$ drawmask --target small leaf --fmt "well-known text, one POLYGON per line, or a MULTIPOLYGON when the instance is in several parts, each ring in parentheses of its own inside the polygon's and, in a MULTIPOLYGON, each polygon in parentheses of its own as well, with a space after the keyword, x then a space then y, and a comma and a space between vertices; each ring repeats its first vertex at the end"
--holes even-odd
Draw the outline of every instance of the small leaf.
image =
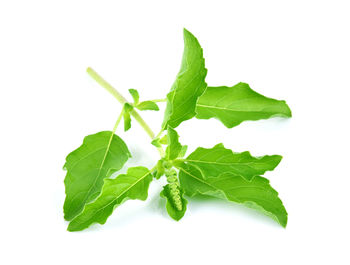
POLYGON ((284 227, 286 227, 287 221, 287 212, 278 196, 278 193, 269 185, 269 181, 263 177, 257 176, 253 178, 249 181, 242 177, 227 172, 215 177, 204 178, 201 174, 199 170, 192 166, 183 163, 178 166, 180 170, 179 177, 181 185, 187 195, 194 196, 198 194, 207 195, 243 204, 248 207, 258 210, 272 218, 278 222, 284 227))
POLYGON ((145 110, 151 110, 158 111, 159 109, 158 105, 155 102, 151 101, 144 101, 142 102, 137 105, 136 104, 136 108, 142 111, 145 110))
POLYGON ((163 187, 162 193, 161 191, 160 196, 166 199, 166 208, 168 213, 170 217, 177 221, 179 221, 184 215, 186 211, 188 201, 183 197, 184 193, 182 189, 179 187, 178 193, 174 196, 174 195, 171 189, 171 184, 168 184, 163 187))
POLYGON ((161 159, 157 162, 156 169, 154 176, 157 180, 158 179, 162 176, 164 175, 165 171, 165 169, 163 165, 164 160, 162 159, 161 159))
POLYGON ((132 112, 133 108, 129 103, 125 103, 124 106, 124 112, 123 116, 124 120, 124 131, 128 131, 131 127, 131 119, 130 112, 131 110, 132 112))
POLYGON ((129 112, 125 112, 123 116, 124 118, 124 131, 128 131, 131 127, 131 119, 130 114, 129 112))
POLYGON ((200 170, 204 178, 212 177, 216 177, 223 173, 227 172, 244 177, 248 180, 250 180, 255 176, 262 175, 267 171, 272 170, 279 164, 282 158, 281 156, 277 155, 258 157, 253 157, 249 152, 235 153, 232 150, 224 148, 223 144, 219 144, 210 149, 203 148, 199 147, 185 159, 183 161, 196 167, 200 170))
POLYGON ((124 111, 127 112, 131 112, 133 110, 133 106, 131 104, 127 103, 125 103, 124 106, 124 111))
POLYGON ((71 221, 68 227, 68 231, 80 231, 90 226, 91 224, 96 223, 104 224, 115 208, 127 200, 133 200, 138 199, 143 201, 147 199, 149 185, 152 180, 152 176, 149 170, 144 167, 134 167, 128 169, 127 174, 122 174, 113 179, 105 179, 102 191, 99 197, 93 202, 86 205, 83 212, 71 221))
POLYGON ((137 90, 135 89, 129 89, 129 92, 133 98, 135 106, 136 105, 139 103, 139 94, 137 90))
POLYGON ((166 149, 166 159, 168 160, 172 160, 177 158, 182 149, 182 145, 179 143, 178 139, 179 137, 177 133, 174 129, 169 126, 168 125, 167 132, 167 138, 169 142, 169 143, 166 149))
POLYGON ((196 115, 195 109, 198 98, 203 93, 207 86, 205 79, 207 72, 205 67, 202 49, 197 39, 188 31, 184 28, 184 50, 182 60, 181 68, 171 89, 167 96, 167 103, 162 128, 166 129, 168 125, 175 128, 182 122, 190 119, 196 115))
POLYGON ((164 145, 167 145, 168 143, 167 135, 164 135, 160 140, 159 142, 164 145))
POLYGON ((64 218, 67 220, 71 220, 82 211, 85 204, 90 202, 96 198, 99 194, 103 185, 103 179, 110 177, 115 172, 121 169, 131 155, 126 145, 121 138, 109 131, 104 131, 85 137, 82 145, 67 156, 64 168, 67 172, 64 182, 66 191, 66 198, 64 204, 64 218))
POLYGON ((268 98, 254 91, 245 83, 240 83, 232 87, 227 87, 223 86, 219 87, 208 87, 201 97, 198 99, 196 110, 197 113, 196 118, 201 119, 218 118, 226 127, 231 128, 238 125, 243 121, 252 120, 269 119, 267 118, 278 116, 287 117, 291 117, 291 111, 285 101, 277 100, 270 98, 268 98))
POLYGON ((159 138, 155 138, 157 139, 152 140, 151 144, 155 146, 156 147, 161 147, 160 141, 159 138))

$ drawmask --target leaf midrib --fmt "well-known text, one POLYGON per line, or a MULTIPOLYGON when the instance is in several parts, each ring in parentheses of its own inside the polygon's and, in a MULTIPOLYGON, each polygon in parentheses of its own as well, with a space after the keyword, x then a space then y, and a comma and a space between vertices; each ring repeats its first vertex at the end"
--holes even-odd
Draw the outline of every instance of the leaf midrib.
POLYGON ((258 113, 265 113, 267 114, 271 112, 269 112, 258 110, 254 111, 250 110, 236 110, 228 108, 223 107, 219 107, 211 105, 198 104, 198 102, 196 106, 199 107, 213 109, 223 110, 233 112, 241 112, 258 113))
MULTIPOLYGON (((190 160, 186 159, 183 161, 190 162, 200 163, 209 164, 227 165, 228 166, 238 164, 243 164, 248 166, 250 167, 252 167, 248 165, 257 163, 256 161, 246 162, 228 162, 230 163, 216 162, 207 161, 197 160, 190 160)), ((263 164, 265 164, 264 162, 263 164)))
MULTIPOLYGON (((132 185, 124 191, 117 197, 107 204, 96 211, 93 215, 93 217, 102 210, 106 208, 110 205, 114 203, 117 200, 123 195, 136 185, 142 180, 144 180, 150 173, 149 171, 144 175, 132 185)), ((131 176, 127 174, 126 174, 126 176, 131 176)))
MULTIPOLYGON (((228 197, 225 191, 220 188, 216 187, 209 183, 202 180, 181 167, 179 167, 180 169, 190 176, 199 181, 213 188, 222 192, 229 201, 231 201, 228 197)), ((264 209, 266 211, 274 216, 279 220, 276 214, 270 212, 264 207, 251 200, 245 200, 243 199, 243 202, 238 202, 241 203, 248 202, 252 202, 258 205, 264 209)), ((267 200, 263 198, 254 198, 263 201, 265 201, 271 204, 270 200, 267 200)), ((234 198, 238 201, 240 201, 240 199, 237 199, 241 196, 239 196, 234 198)), ((244 198, 244 197, 240 197, 242 198, 244 198)), ((276 197, 279 199, 277 196, 276 197)))
POLYGON ((199 178, 187 171, 183 168, 180 166, 179 165, 180 170, 184 171, 184 172, 197 180, 217 190, 219 190, 218 188, 214 186, 207 182, 206 182, 203 180, 199 178))
POLYGON ((104 157, 99 168, 99 171, 94 180, 94 181, 87 192, 86 191, 86 195, 83 201, 84 205, 87 199, 89 195, 90 197, 90 193, 92 189, 95 185, 97 181, 97 180, 100 176, 102 168, 105 162, 107 156, 109 152, 109 150, 114 134, 112 131, 110 138, 109 139, 109 140, 104 157))

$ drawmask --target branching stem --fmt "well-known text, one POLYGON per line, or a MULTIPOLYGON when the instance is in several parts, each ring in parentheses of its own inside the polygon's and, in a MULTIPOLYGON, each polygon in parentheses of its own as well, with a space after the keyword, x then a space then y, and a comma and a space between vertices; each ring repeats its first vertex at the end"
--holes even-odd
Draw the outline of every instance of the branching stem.
MULTIPOLYGON (((92 68, 88 67, 87 72, 95 81, 109 92, 123 105, 128 102, 122 94, 121 94, 112 86, 105 80, 95 71, 92 68)), ((130 113, 141 126, 150 137, 152 140, 155 138, 155 134, 152 130, 135 109, 133 109, 130 113)), ((162 158, 164 155, 164 151, 161 147, 157 147, 158 150, 162 158)), ((120 121, 121 117, 121 116, 117 120, 115 128, 117 127, 120 121)))

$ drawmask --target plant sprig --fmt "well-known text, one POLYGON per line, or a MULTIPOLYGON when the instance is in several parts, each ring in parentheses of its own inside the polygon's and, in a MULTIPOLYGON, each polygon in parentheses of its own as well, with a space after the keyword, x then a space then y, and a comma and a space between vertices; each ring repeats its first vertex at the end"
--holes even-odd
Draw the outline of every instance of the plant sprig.
POLYGON ((209 87, 205 81, 207 71, 202 49, 197 39, 184 28, 184 51, 180 70, 166 98, 141 101, 138 90, 128 89, 134 102, 129 102, 113 87, 91 68, 87 69, 88 74, 98 83, 112 94, 122 105, 122 110, 112 131, 104 131, 85 137, 82 145, 67 156, 64 168, 67 172, 65 179, 66 198, 64 204, 64 217, 69 222, 68 231, 81 231, 94 223, 104 224, 117 206, 128 200, 146 200, 148 196, 148 188, 152 180, 164 177, 168 180, 160 195, 166 202, 166 208, 170 217, 178 221, 185 215, 188 202, 186 198, 198 195, 205 195, 243 204, 260 211, 276 220, 285 228, 287 221, 287 213, 276 191, 270 186, 269 181, 261 176, 267 171, 273 170, 280 162, 282 157, 278 155, 268 155, 261 157, 254 157, 248 152, 237 153, 227 149, 220 143, 211 148, 198 148, 186 157, 187 146, 183 146, 175 129, 183 122, 194 117, 201 119, 216 118, 229 128, 239 125, 242 121, 265 119, 276 116, 291 117, 291 112, 286 102, 266 97, 254 91, 246 83, 240 83, 234 86, 209 87), (141 166, 128 168, 127 172, 112 179, 111 176, 122 168, 131 155, 126 144, 115 132, 122 119, 124 120, 124 131, 128 130, 132 127, 131 119, 137 121, 149 136, 152 144, 159 150, 160 157, 152 169, 141 166), (138 111, 152 110, 157 111, 159 102, 167 102, 161 131, 156 135, 140 115, 138 111))

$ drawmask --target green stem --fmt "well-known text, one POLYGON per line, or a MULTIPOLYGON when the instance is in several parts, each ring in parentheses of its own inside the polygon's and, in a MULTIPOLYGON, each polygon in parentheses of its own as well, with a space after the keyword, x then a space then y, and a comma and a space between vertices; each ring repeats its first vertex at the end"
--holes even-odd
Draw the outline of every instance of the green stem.
POLYGON ((148 125, 142 118, 138 112, 134 109, 129 113, 135 118, 135 119, 142 127, 150 137, 153 141, 154 137, 154 135, 155 135, 151 128, 148 125))
POLYGON ((124 112, 124 108, 122 108, 122 110, 119 116, 118 117, 118 118, 114 126, 113 130, 113 134, 114 134, 123 116, 124 112))
MULTIPOLYGON (((103 87, 109 92, 123 105, 126 103, 128 103, 126 99, 112 86, 106 81, 95 71, 92 68, 88 67, 87 72, 97 83, 103 87)), ((150 137, 153 141, 155 135, 151 128, 148 125, 139 114, 135 109, 130 112, 130 113, 146 132, 150 137)), ((164 150, 160 147, 158 148, 157 148, 159 152, 162 157, 164 156, 164 150)), ((121 118, 122 117, 118 118, 115 128, 119 123, 121 118)))
POLYGON ((127 103, 127 100, 113 87, 106 81, 96 72, 91 68, 89 66, 87 69, 87 73, 100 85, 103 87, 109 92, 123 105, 125 104, 123 103, 127 103))

